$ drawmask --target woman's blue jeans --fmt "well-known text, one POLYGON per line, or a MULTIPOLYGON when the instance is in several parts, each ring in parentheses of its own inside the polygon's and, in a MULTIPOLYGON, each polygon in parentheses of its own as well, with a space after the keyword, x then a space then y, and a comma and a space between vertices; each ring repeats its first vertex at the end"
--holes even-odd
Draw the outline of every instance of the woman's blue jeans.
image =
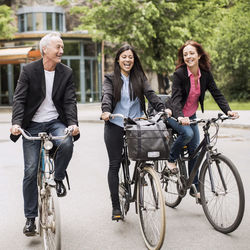
MULTIPOLYGON (((24 138, 23 139, 24 169, 23 187, 24 207, 25 218, 32 218, 37 217, 38 213, 37 209, 38 205, 37 173, 40 154, 39 156, 40 151, 41 141, 31 141, 24 138)), ((55 180, 63 180, 65 176, 65 171, 72 157, 73 149, 73 144, 72 137, 70 136, 63 140, 57 140, 53 141, 54 146, 59 147, 54 160, 55 164, 55 180)), ((57 119, 48 122, 40 123, 35 122, 31 122, 29 126, 26 130, 31 136, 37 136, 39 132, 46 132, 55 136, 64 135, 65 125, 57 119)))
MULTIPOLYGON (((170 151, 169 162, 176 162, 184 146, 187 146, 188 152, 190 156, 195 150, 198 146, 200 141, 200 137, 198 127, 198 125, 191 125, 185 126, 180 124, 176 121, 174 119, 168 118, 168 124, 177 132, 178 136, 177 138, 172 145, 170 151)), ((189 174, 190 174, 194 166, 197 157, 193 158, 195 159, 190 160, 188 164, 188 168, 189 174)), ((198 171, 194 179, 193 184, 195 184, 197 189, 198 189, 198 171)), ((188 118, 193 119, 197 118, 196 117, 196 114, 195 114, 188 118)))

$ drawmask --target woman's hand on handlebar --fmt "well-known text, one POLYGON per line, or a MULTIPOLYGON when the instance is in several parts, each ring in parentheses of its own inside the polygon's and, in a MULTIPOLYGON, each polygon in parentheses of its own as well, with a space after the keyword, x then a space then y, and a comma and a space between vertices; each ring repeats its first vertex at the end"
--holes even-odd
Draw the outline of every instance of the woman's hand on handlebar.
POLYGON ((172 115, 172 111, 171 110, 167 108, 167 109, 164 110, 164 111, 167 115, 169 117, 173 116, 172 115))
POLYGON ((178 117, 178 122, 183 125, 190 125, 190 121, 189 117, 178 117))
POLYGON ((103 112, 101 115, 101 119, 105 121, 108 121, 110 118, 110 114, 112 113, 108 112, 103 112))
POLYGON ((238 112, 230 111, 229 112, 228 110, 227 115, 233 118, 234 119, 240 118, 239 117, 239 116, 238 112))

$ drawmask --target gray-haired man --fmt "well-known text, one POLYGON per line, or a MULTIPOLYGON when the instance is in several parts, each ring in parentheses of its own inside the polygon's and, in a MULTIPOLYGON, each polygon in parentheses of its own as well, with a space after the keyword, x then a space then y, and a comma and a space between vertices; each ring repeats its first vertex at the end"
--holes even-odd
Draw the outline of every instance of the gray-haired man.
MULTIPOLYGON (((16 141, 20 135, 18 128, 21 127, 28 131, 32 136, 36 136, 41 131, 55 135, 63 135, 65 127, 72 127, 74 140, 79 138, 79 133, 75 89, 72 73, 72 69, 61 63, 64 45, 59 32, 52 32, 43 37, 40 42, 40 48, 43 58, 24 66, 20 75, 14 95, 11 134, 11 140, 16 141)), ((39 141, 29 141, 23 138, 24 166, 23 193, 24 199, 24 212, 27 219, 23 231, 26 236, 32 236, 36 234, 35 218, 38 214, 37 175, 37 169, 39 158, 40 145, 39 141)), ((65 171, 71 159, 73 151, 73 142, 70 136, 59 146, 55 159, 55 176, 57 196, 66 196, 66 189, 62 181, 65 176, 65 171)))

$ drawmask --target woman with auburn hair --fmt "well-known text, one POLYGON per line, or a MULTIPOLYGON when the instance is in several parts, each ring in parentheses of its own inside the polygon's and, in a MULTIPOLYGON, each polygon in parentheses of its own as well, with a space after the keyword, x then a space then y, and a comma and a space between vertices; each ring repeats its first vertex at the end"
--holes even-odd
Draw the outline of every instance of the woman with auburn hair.
MULTIPOLYGON (((177 118, 178 122, 172 119, 168 119, 171 127, 178 133, 178 137, 171 147, 170 156, 168 162, 168 166, 173 174, 177 174, 178 170, 176 162, 183 147, 187 144, 188 152, 191 155, 199 145, 200 139, 198 125, 190 125, 190 119, 195 119, 199 103, 201 107, 202 112, 204 112, 204 99, 206 90, 210 90, 209 91, 220 108, 225 114, 235 118, 239 117, 237 112, 232 112, 225 98, 217 87, 212 74, 210 71, 210 62, 208 54, 206 53, 201 44, 191 40, 188 40, 178 51, 178 57, 176 71, 174 72, 173 79, 171 101, 173 116, 177 118)), ((193 183, 196 187, 197 190, 190 189, 190 195, 194 197, 200 198, 198 180, 198 172, 193 183)), ((191 172, 196 159, 194 159, 189 161, 188 166, 189 173, 191 172)))

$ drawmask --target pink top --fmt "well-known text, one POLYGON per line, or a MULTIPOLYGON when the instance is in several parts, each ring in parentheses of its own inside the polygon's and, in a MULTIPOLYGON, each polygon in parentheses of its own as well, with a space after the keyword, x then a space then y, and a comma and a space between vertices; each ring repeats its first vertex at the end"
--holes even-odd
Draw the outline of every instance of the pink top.
POLYGON ((198 83, 196 87, 195 84, 195 80, 193 75, 187 66, 188 74, 188 75, 190 79, 190 89, 188 97, 186 102, 182 110, 185 117, 189 117, 193 115, 196 111, 198 108, 198 104, 200 93, 200 78, 201 76, 200 69, 198 69, 198 83))

